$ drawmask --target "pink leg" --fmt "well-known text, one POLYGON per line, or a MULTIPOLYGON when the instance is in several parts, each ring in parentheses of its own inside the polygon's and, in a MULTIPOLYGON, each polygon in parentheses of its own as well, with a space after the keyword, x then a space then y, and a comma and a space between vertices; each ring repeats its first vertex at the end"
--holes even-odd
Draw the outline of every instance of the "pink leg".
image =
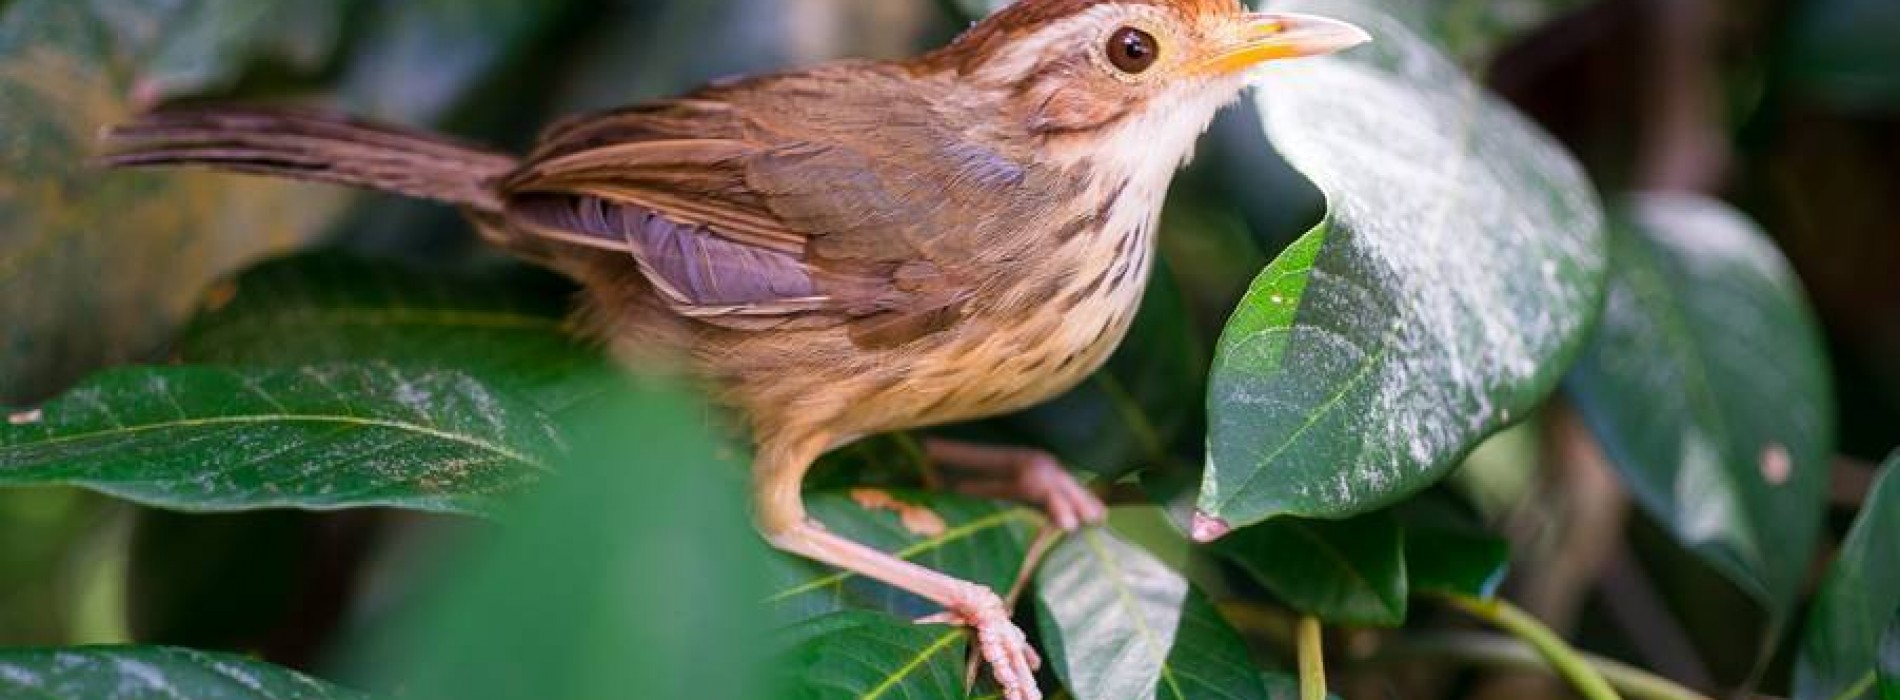
POLYGON ((1043 508, 1058 527, 1071 531, 1083 525, 1101 522, 1108 514, 1103 502, 1068 473, 1054 457, 1043 451, 1025 448, 986 446, 939 438, 928 438, 923 442, 926 455, 937 463, 974 474, 974 480, 956 483, 956 489, 978 496, 1013 499, 1043 508))
POLYGON ((799 488, 809 464, 830 444, 826 435, 800 439, 762 441, 753 473, 758 525, 768 541, 776 548, 875 579, 944 606, 946 613, 926 620, 968 625, 975 631, 978 650, 1004 692, 1004 700, 1041 700, 1033 673, 1042 663, 1022 632, 1010 619, 1010 612, 1001 598, 989 588, 943 574, 828 532, 806 517, 799 488))

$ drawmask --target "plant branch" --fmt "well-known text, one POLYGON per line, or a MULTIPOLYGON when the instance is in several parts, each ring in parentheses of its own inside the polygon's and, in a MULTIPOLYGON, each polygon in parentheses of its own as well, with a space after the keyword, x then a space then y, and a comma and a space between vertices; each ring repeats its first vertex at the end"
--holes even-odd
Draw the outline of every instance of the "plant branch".
POLYGON ((1458 595, 1446 595, 1441 598, 1462 610, 1522 639, 1532 647, 1587 700, 1620 700, 1620 696, 1597 670, 1586 661, 1580 653, 1538 620, 1502 599, 1484 600, 1458 595))
POLYGON ((1323 645, 1320 622, 1310 614, 1300 618, 1297 628, 1298 663, 1301 700, 1326 700, 1327 689, 1323 655, 1323 645))
MULTIPOLYGON (((1550 665, 1529 645, 1516 639, 1491 633, 1467 632, 1414 635, 1398 640, 1364 663, 1373 665, 1417 659, 1444 659, 1474 664, 1524 670, 1550 670, 1550 665)), ((1660 676, 1621 662, 1580 652, 1578 656, 1603 676, 1610 685, 1631 700, 1711 700, 1707 696, 1660 676)))

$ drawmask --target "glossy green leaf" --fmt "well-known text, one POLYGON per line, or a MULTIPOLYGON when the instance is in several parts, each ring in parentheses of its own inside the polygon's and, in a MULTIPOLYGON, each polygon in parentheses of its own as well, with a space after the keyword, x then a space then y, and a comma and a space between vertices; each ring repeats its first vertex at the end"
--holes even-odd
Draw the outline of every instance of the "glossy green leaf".
POLYGON ((196 700, 367 700, 372 696, 333 685, 291 670, 236 655, 166 647, 130 646, 126 647, 81 647, 62 649, 0 649, 0 697, 39 700, 174 700, 181 697, 196 700))
POLYGON ((1360 0, 1301 0, 1272 6, 1352 20, 1371 33, 1376 41, 1335 57, 1276 63, 1261 70, 1259 100, 1267 133, 1281 152, 1328 195, 1327 219, 1283 252, 1255 281, 1223 332, 1209 384, 1209 459, 1198 507, 1238 528, 1280 514, 1336 518, 1389 504, 1438 480, 1484 437, 1523 417, 1553 389, 1598 313, 1606 258, 1600 204, 1583 172, 1555 141, 1466 76, 1433 43, 1360 0))
POLYGON ((1046 654, 1057 675, 1077 700, 1240 698, 1265 698, 1265 691, 1248 657, 1244 642, 1201 593, 1193 589, 1183 576, 1143 549, 1125 541, 1104 527, 1079 530, 1051 551, 1036 575, 1036 609, 1046 654))
POLYGON ((457 373, 409 370, 374 364, 314 366, 295 370, 239 370, 203 367, 126 368, 104 372, 43 407, 15 414, 0 429, 0 486, 80 486, 149 505, 192 511, 222 511, 280 507, 320 509, 384 506, 465 513, 487 509, 494 497, 529 483, 545 472, 560 443, 555 426, 534 407, 457 373))
POLYGON ((396 626, 367 643, 345 645, 377 680, 366 687, 398 689, 414 700, 518 700, 522 698, 624 698, 674 700, 775 698, 763 676, 769 625, 757 602, 765 592, 763 543, 752 531, 746 513, 744 472, 722 457, 705 409, 681 392, 650 390, 612 393, 562 422, 563 433, 574 436, 574 449, 556 461, 557 471, 497 517, 505 527, 495 528, 434 569, 433 585, 411 598, 417 607, 394 617, 396 626))
POLYGON ((845 611, 816 617, 783 629, 775 636, 783 649, 776 662, 788 700, 863 700, 881 698, 903 698, 907 700, 965 700, 964 666, 967 631, 943 625, 921 625, 885 614, 865 611, 845 611))
MULTIPOLYGON (((987 586, 999 593, 1008 591, 1018 577, 1036 529, 1042 525, 1042 516, 1025 508, 948 494, 862 488, 806 494, 806 504, 809 514, 835 534, 944 573, 987 586)), ((785 553, 774 557, 771 569, 772 591, 765 600, 782 621, 792 622, 843 610, 862 609, 884 612, 911 619, 941 612, 941 608, 914 595, 855 574, 834 569, 785 553)))
POLYGON ((1900 542, 1894 538, 1900 537, 1900 453, 1890 458, 1826 575, 1809 614, 1795 666, 1795 699, 1818 700, 1872 698, 1877 670, 1886 655, 1881 637, 1900 616, 1900 542), (1846 692, 1859 687, 1860 693, 1846 692))
POLYGON ((314 254, 265 263, 213 288, 205 307, 189 326, 178 352, 186 362, 286 367, 372 359, 403 367, 457 370, 492 386, 522 394, 548 410, 559 411, 614 383, 602 355, 579 340, 565 321, 571 288, 552 276, 514 267, 464 274, 423 272, 400 264, 374 262, 336 254, 314 254))
POLYGON ((1235 562, 1285 602, 1328 623, 1350 625, 1395 626, 1406 620, 1408 590, 1406 561, 1401 527, 1389 513, 1383 511, 1342 521, 1325 521, 1280 517, 1233 533, 1215 543, 1215 550, 1235 562))
POLYGON ((341 190, 202 174, 106 172, 86 165, 101 127, 122 121, 161 94, 222 79, 253 46, 245 36, 260 25, 245 20, 252 12, 196 14, 200 7, 280 3, 17 0, 0 7, 0 196, 0 332, 0 402, 35 400, 102 364, 150 355, 187 313, 203 284, 250 260, 307 241, 341 208, 341 190), (186 37, 232 36, 230 41, 186 41, 186 37))
POLYGON ((1603 323, 1568 385, 1585 420, 1641 504, 1682 542, 1778 615, 1785 612, 1810 568, 1833 450, 1833 399, 1816 325, 1793 273, 1768 239, 1743 216, 1719 202, 1691 196, 1651 195, 1630 200, 1630 225, 1616 236, 1613 279, 1603 323))
POLYGON ((1436 593, 1487 599, 1495 596, 1509 568, 1510 545, 1500 538, 1446 529, 1408 526, 1405 530, 1405 558, 1409 590, 1411 594, 1436 593))

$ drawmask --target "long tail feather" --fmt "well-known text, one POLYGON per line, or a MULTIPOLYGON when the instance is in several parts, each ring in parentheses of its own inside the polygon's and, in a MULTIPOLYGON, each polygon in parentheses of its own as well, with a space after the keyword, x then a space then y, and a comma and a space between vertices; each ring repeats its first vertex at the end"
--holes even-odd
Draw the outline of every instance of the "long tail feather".
POLYGON ((95 161, 108 167, 201 166, 236 172, 351 185, 446 202, 486 212, 498 212, 502 208, 494 185, 515 168, 515 158, 431 134, 358 121, 345 117, 304 111, 218 108, 161 111, 105 131, 106 152, 95 161))

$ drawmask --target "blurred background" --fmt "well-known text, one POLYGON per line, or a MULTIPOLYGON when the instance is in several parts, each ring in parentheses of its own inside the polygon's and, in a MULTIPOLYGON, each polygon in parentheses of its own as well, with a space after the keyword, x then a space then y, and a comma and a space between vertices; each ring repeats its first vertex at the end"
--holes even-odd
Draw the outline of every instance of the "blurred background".
MULTIPOLYGON (((945 42, 986 8, 959 0, 5 0, 0 9, 0 405, 31 405, 103 364, 167 358, 173 330, 218 278, 258 260, 318 245, 442 268, 493 264, 455 213, 438 207, 317 187, 206 176, 108 178, 81 165, 98 127, 163 102, 257 100, 323 105, 521 150, 553 117, 676 93, 717 77, 843 57, 901 57, 945 42)), ((1459 51, 1491 86, 1567 144, 1605 192, 1668 188, 1714 193, 1755 217, 1790 257, 1822 322, 1834 372, 1840 428, 1835 534, 1864 492, 1874 463, 1900 440, 1900 2, 1886 0, 1435 0, 1432 12, 1482 12, 1499 30, 1459 51)), ((148 511, 70 490, 0 491, 0 644, 66 644, 130 639, 250 652, 310 669, 339 632, 387 603, 388 582, 443 524, 422 516, 375 513, 186 516, 148 511)), ((1633 514, 1628 548, 1650 574, 1638 581, 1588 549, 1610 547, 1590 534, 1628 511, 1612 480, 1553 467, 1565 435, 1536 422, 1485 449, 1467 478, 1492 500, 1495 522, 1520 525, 1525 511, 1547 514, 1519 537, 1517 592, 1536 613, 1609 649, 1627 643, 1602 621, 1660 615, 1680 622, 1656 634, 1689 638, 1628 653, 1695 685, 1739 683, 1758 651, 1745 641, 1762 622, 1739 592, 1685 556, 1654 526, 1633 514)), ((1172 405, 1143 398, 1158 428, 1147 444, 1084 457, 1085 466, 1114 474, 1134 459, 1200 460, 1198 374, 1225 318, 1255 272, 1322 215, 1320 195, 1275 157, 1248 102, 1226 112, 1171 196, 1163 237, 1165 297, 1180 307, 1176 337, 1200 341, 1166 350, 1179 360, 1172 405)), ((1087 417, 1058 409, 972 428, 988 434, 1038 434, 1070 457, 1092 438, 1087 417)), ((1158 352, 1139 331, 1124 355, 1158 352)))

